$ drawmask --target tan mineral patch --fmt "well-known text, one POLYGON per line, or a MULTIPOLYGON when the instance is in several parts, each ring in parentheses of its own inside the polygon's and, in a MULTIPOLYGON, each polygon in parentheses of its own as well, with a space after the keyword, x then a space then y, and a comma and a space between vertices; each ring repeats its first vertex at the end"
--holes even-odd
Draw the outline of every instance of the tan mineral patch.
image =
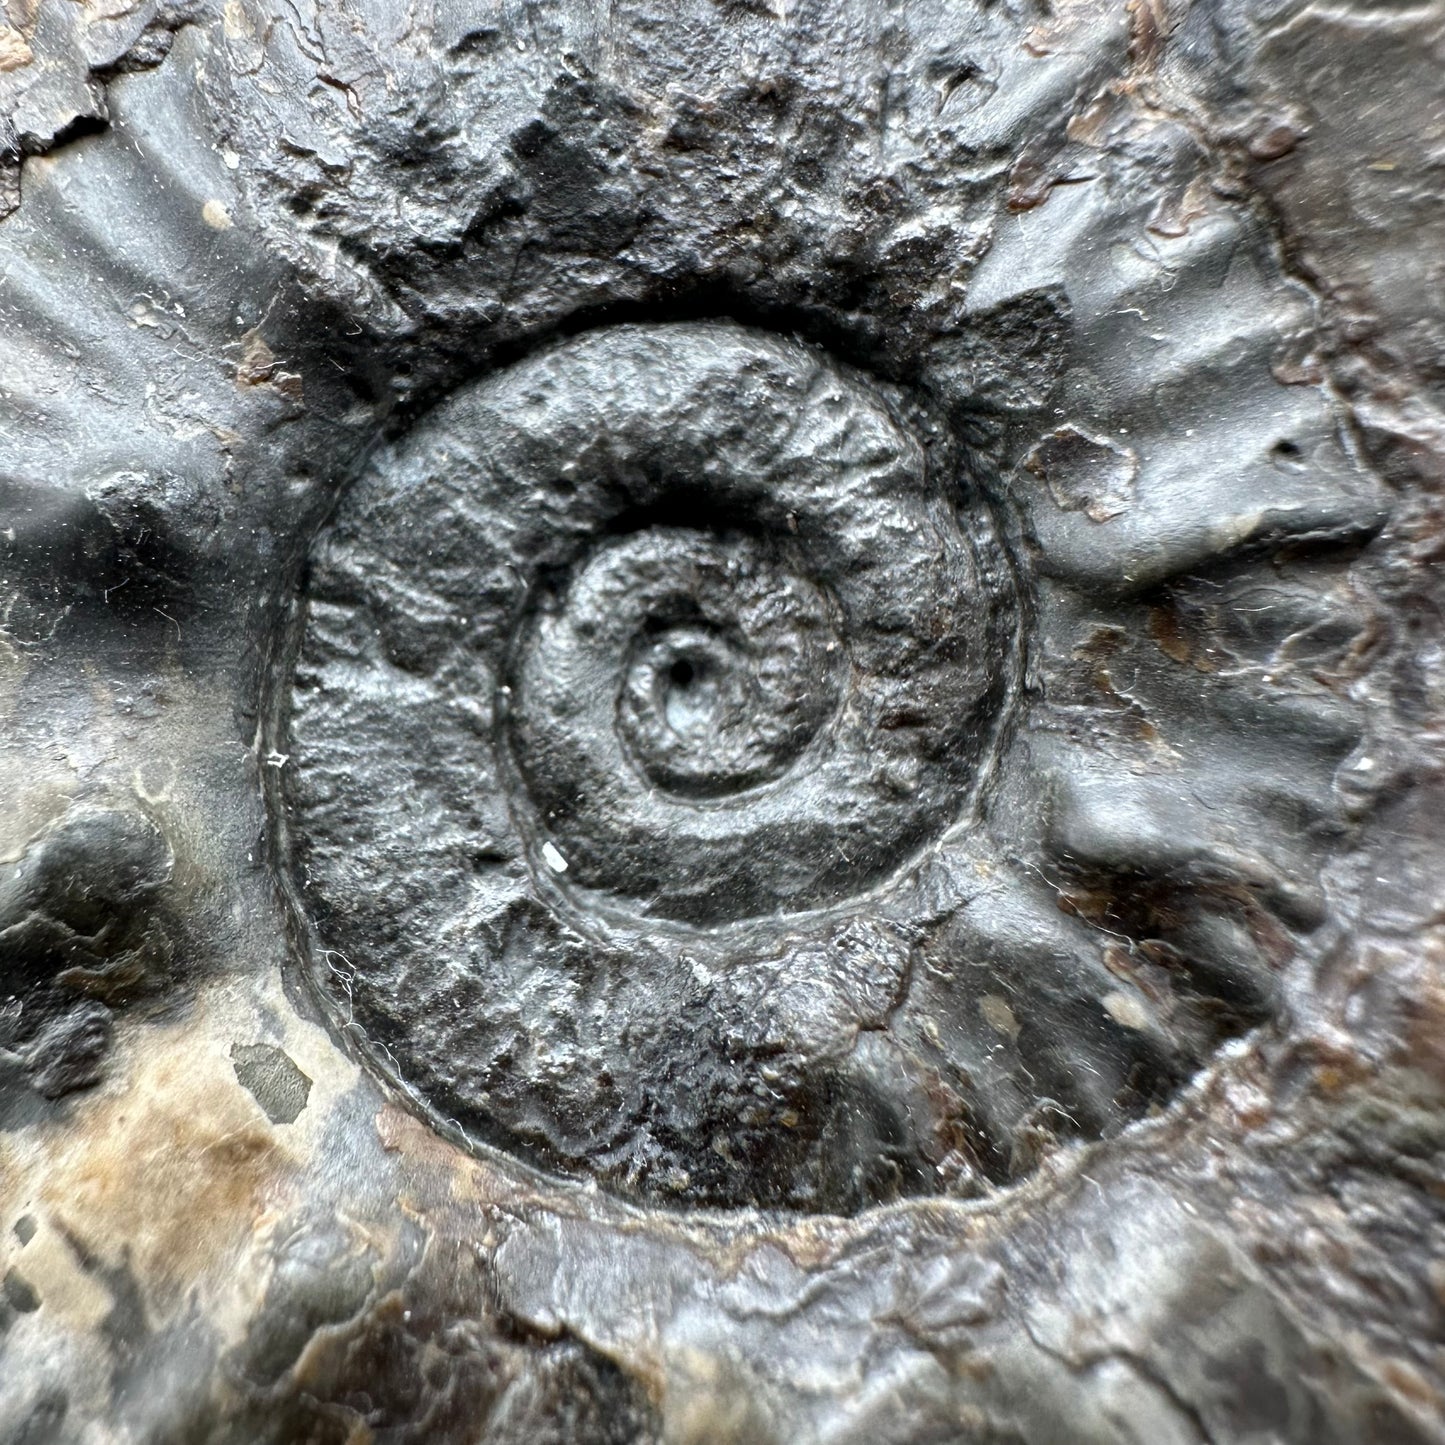
POLYGON ((239 40, 255 38, 255 30, 243 4, 236 0, 226 0, 223 11, 223 24, 225 37, 230 40, 239 40))
POLYGON ((15 27, 28 39, 33 38, 39 12, 40 0, 5 0, 4 9, 8 16, 10 23, 15 27))
POLYGON ((215 1042, 188 1030, 145 1030, 143 1051, 103 1092, 77 1099, 73 1119, 39 1135, 27 1160, 34 1214, 73 1234, 78 1244, 110 1264, 126 1258, 149 1302, 164 1306, 201 1277, 224 1277, 227 1259, 244 1249, 268 1199, 295 1169, 295 1160, 257 1110, 215 1042))
POLYGON ((1009 1004, 1002 996, 994 994, 984 994, 978 1001, 979 1012, 987 1024, 997 1032, 1011 1038, 1017 1037, 1021 1027, 1009 1004))
POLYGON ((1130 994, 1119 991, 1107 993, 1102 1000, 1102 1005, 1111 1018, 1124 1027, 1139 1031, 1147 1029, 1150 1023, 1149 1013, 1141 1001, 1130 994))
POLYGON ((241 384, 252 386, 264 384, 272 378, 276 365, 276 356, 258 329, 252 328, 241 336, 241 356, 237 366, 237 379, 241 384))
POLYGON ((109 23, 132 15, 141 9, 142 0, 83 0, 82 6, 86 24, 91 25, 109 23))
POLYGON ((0 26, 0 73, 19 69, 30 64, 34 58, 32 49, 20 32, 10 26, 0 26))
POLYGON ((75 1250, 58 1229, 47 1220, 38 1219, 34 1236, 7 1261, 6 1268, 14 1267, 32 1288, 50 1319, 83 1333, 95 1329, 112 1308, 114 1302, 103 1284, 83 1266, 75 1250))

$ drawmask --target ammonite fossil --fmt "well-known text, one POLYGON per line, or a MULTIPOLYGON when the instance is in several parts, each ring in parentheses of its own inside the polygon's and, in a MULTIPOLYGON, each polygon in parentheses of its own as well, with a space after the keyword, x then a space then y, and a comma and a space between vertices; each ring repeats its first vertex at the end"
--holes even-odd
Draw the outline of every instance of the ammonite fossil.
POLYGON ((717 322, 603 329, 535 356, 446 401, 350 488, 313 557, 289 731, 299 907, 319 910, 318 975, 438 1108, 644 1191, 690 1200, 848 1206, 931 1183, 944 1154, 907 1115, 935 1074, 904 1052, 859 1040, 904 1006, 926 925, 909 902, 941 836, 968 826, 1018 684, 1017 611, 1011 567, 969 463, 920 417, 915 431, 874 387, 806 347, 717 322))
POLYGON ((212 5, 96 12, 7 3, 0 37, 0 765, 0 1442, 898 1442, 1409 1442, 1441 1439, 1442 1157, 1436 787, 1440 301, 1420 279, 1442 226, 1424 113, 1445 33, 1439 7, 1136 3, 749 3, 212 5))
MULTIPOLYGON (((1279 968, 1319 922, 1311 870, 1185 826, 1160 840, 1163 799, 1133 804, 1090 753, 1050 769, 1037 753, 1061 742, 1015 736, 1027 655, 1058 642, 1024 636, 997 458, 966 446, 904 393, 844 372, 814 349, 720 322, 602 328, 551 347, 451 396, 366 467, 312 554, 293 706, 275 745, 288 756, 297 907, 318 914, 312 969, 346 1020, 445 1121, 640 1194, 683 1201, 850 1210, 909 1192, 965 1192, 1026 1172, 1049 1137, 1098 1137, 1164 1099, 1221 1038, 1270 1016, 1279 968), (1031 815, 993 776, 1007 751, 1031 752, 1012 785, 1050 794, 1034 874, 988 823, 992 805, 1031 815), (1033 914, 1033 937, 991 938, 998 908, 1033 914), (1070 921, 1055 902, 1067 887, 1081 891, 1070 921)), ((1342 668, 1365 623, 1325 589, 1340 565, 1329 555, 1292 566, 1288 590, 1229 559, 1207 598, 1151 596, 1145 662, 1126 698, 1111 682, 1130 629, 1104 618, 1077 643, 1033 706, 1081 707, 1093 690, 1116 698, 1136 757, 1183 752, 1151 718, 1189 696, 1216 713, 1265 708, 1319 781, 1255 784, 1321 833, 1340 826, 1338 806, 1317 791, 1360 738, 1358 720, 1321 671, 1342 668)), ((1056 426, 1025 457, 1018 484, 1045 489, 1055 508, 1104 506, 1088 479, 1138 459, 1134 448, 1056 426)), ((1295 533, 1348 546, 1378 523, 1370 487, 1316 455, 1295 533)), ((1300 488, 1298 456, 1334 445, 1320 425, 1252 442, 1276 467, 1277 514, 1300 488)), ((1138 566, 1168 573, 1242 541, 1190 532, 1138 566)))

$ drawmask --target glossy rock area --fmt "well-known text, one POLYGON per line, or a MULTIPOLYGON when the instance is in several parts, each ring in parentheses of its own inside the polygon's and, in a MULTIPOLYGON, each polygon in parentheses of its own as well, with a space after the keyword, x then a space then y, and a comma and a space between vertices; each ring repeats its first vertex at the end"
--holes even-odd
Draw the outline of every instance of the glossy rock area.
POLYGON ((1436 491, 1442 462, 1437 83, 1445 23, 1438 5, 694 5, 264 8, 107 14, 8 5, 0 43, 8 217, 0 226, 3 816, 0 821, 0 1439, 22 1441, 1407 1441, 1440 1439, 1442 995, 1438 971, 1436 491), (890 558, 910 558, 925 514, 943 541, 907 573, 939 608, 935 650, 913 654, 851 546, 870 514, 911 518, 890 558), (786 384, 810 376, 881 439, 848 517, 822 527, 829 422, 786 384), (764 374, 743 442, 707 377, 764 374), (476 527, 394 524, 402 478, 476 527), (573 476, 536 456, 570 428, 602 449, 573 476), (544 426, 515 398, 475 436, 489 405, 527 385, 556 413, 544 426), (864 850, 837 864, 824 846, 851 807, 864 850), (487 563, 538 559, 546 569, 482 588, 487 563), (572 767, 618 785, 575 802, 572 767), (806 442, 770 485, 752 465, 806 442), (483 449, 449 470, 434 455, 460 439, 483 449))

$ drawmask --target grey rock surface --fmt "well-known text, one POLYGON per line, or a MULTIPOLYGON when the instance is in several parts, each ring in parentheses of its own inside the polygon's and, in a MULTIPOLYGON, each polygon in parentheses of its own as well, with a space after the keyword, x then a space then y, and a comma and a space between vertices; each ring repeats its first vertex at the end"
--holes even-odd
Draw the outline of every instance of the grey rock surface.
POLYGON ((0 1440, 39 1442, 1412 1442, 1444 1439, 1439 599, 1445 7, 1268 0, 1017 3, 647 4, 36 7, 6 0, 0 72, 0 898, 0 1440))

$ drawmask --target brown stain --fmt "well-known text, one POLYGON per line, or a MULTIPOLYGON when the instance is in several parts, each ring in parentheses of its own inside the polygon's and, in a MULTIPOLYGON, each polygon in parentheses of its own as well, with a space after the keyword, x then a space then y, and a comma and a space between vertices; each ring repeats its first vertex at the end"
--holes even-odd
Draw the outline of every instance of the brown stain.
POLYGON ((1166 191, 1161 197, 1146 225, 1146 231, 1167 238, 1177 238, 1186 235, 1194 222, 1210 214, 1212 207, 1212 195, 1208 182, 1197 176, 1181 190, 1166 191))
POLYGON ((538 1188, 525 1178, 492 1167, 449 1140, 402 1107, 388 1100, 376 1111, 375 1128, 380 1145, 384 1152, 405 1158, 408 1184, 408 1208, 418 1214, 445 1216, 459 1209, 483 1213, 488 1210, 518 1211, 533 1207, 555 1207, 566 1200, 559 1189, 556 1198, 545 1186, 538 1188))
POLYGON ((1102 664, 1119 652, 1128 637, 1124 629, 1116 626, 1096 626, 1084 641, 1074 647, 1073 656, 1078 659, 1102 664))
POLYGON ((1046 202, 1055 186, 1068 183, 1071 178, 1061 173, 1060 164, 1061 157, 1052 143, 1035 141, 1026 146, 1010 171, 1006 200, 1007 209, 1012 213, 1032 211, 1046 202))
POLYGON ((1373 1065, 1348 1045, 1332 1038, 1316 1035, 1300 1040, 1293 1051, 1307 1069, 1317 1095, 1328 1100, 1337 1100, 1351 1093, 1374 1077, 1376 1071, 1373 1065))
POLYGON ((1161 734, 1138 700, 1115 685, 1109 665, 1110 660, 1120 653, 1128 638, 1123 628, 1112 627, 1095 627, 1088 637, 1073 647, 1072 658, 1079 666, 1060 676, 1059 698, 1064 701, 1085 701, 1094 705, 1102 704, 1109 712, 1109 726, 1121 736, 1136 742, 1154 744, 1160 742, 1161 734))
POLYGON ((1381 1366, 1380 1373, 1390 1386, 1404 1396, 1413 1404, 1423 1409, 1433 1418, 1439 1418, 1445 1403, 1437 1389, 1411 1363, 1398 1359, 1386 1359, 1381 1366))
POLYGON ((295 1167, 234 1077, 215 1070, 196 1038, 181 1033, 136 1062, 124 1089, 82 1100, 70 1120, 52 1130, 31 1162, 30 1177, 45 1181, 33 1195, 37 1212, 53 1221, 94 1256, 110 1264, 127 1258, 139 1285, 154 1306, 177 1301, 198 1278, 224 1276, 224 1259, 242 1252, 259 1218, 295 1167))
POLYGON ((264 385, 271 380, 277 365, 277 358, 259 331, 253 328, 244 333, 241 339, 241 355, 237 365, 236 376, 238 383, 248 386, 264 385))
POLYGON ((1445 972, 1441 966, 1441 945, 1433 935, 1422 949, 1424 965, 1407 1002, 1403 1042, 1406 1063, 1420 1070, 1440 1087, 1445 1087, 1445 972))
POLYGON ((1129 0, 1125 8, 1129 18, 1130 34, 1128 53, 1131 64, 1138 69, 1152 70, 1157 64, 1164 51, 1166 41, 1173 29, 1163 0, 1129 0))
POLYGON ((1109 144, 1120 118, 1121 102, 1117 94, 1111 90, 1105 90, 1083 109, 1070 117, 1066 125, 1065 132, 1068 139, 1076 143, 1102 148, 1109 144))
POLYGON ((1192 649, 1181 625, 1178 615, 1171 607, 1151 607, 1148 616, 1148 631, 1158 648, 1173 661, 1182 664, 1187 663, 1191 660, 1192 649))
POLYGON ((448 1174, 460 1171, 490 1172, 458 1146, 444 1138, 414 1115, 388 1099, 382 1104, 374 1119, 379 1142, 385 1152, 405 1154, 410 1162, 421 1164, 448 1174))

